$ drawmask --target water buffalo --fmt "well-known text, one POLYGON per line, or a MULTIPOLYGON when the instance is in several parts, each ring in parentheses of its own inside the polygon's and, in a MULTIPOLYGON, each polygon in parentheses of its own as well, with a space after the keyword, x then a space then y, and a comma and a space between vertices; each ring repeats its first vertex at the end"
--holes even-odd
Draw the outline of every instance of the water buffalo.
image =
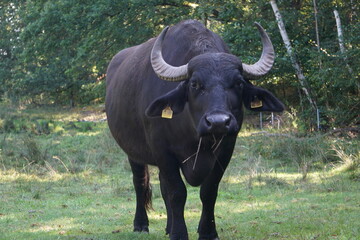
POLYGON ((240 59, 232 54, 222 39, 199 22, 194 20, 188 20, 171 27, 166 27, 159 36, 139 45, 121 50, 110 62, 107 72, 106 109, 109 127, 114 138, 127 155, 133 174, 133 182, 136 193, 136 211, 134 221, 134 231, 148 232, 148 223, 147 211, 150 205, 151 195, 149 180, 148 164, 158 166, 161 191, 167 210, 167 220, 166 233, 173 239, 189 239, 184 218, 184 209, 187 193, 180 171, 188 183, 193 186, 200 186, 200 196, 202 203, 202 212, 198 229, 199 239, 219 239, 215 226, 214 209, 219 183, 231 158, 238 133, 242 124, 243 116, 243 105, 249 110, 283 112, 283 104, 267 90, 252 85, 249 81, 265 75, 272 67, 274 60, 274 51, 271 41, 262 27, 256 23, 261 36, 263 48, 261 57, 254 65, 243 64, 240 59))

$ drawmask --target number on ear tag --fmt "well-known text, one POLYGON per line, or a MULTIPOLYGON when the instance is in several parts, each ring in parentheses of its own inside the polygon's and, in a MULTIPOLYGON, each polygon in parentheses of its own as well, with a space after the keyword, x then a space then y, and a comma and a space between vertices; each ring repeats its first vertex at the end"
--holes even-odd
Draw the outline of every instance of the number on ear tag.
POLYGON ((168 119, 172 119, 173 115, 173 112, 171 108, 169 107, 171 106, 168 106, 162 110, 162 114, 161 117, 164 118, 168 119))
POLYGON ((255 98, 251 103, 251 108, 259 108, 263 106, 263 104, 261 100, 259 100, 256 96, 255 98))

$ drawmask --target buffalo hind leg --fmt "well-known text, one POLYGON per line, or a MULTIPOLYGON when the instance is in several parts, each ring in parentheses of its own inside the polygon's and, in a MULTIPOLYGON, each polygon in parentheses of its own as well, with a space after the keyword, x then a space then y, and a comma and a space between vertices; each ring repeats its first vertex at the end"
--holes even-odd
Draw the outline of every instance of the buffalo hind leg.
POLYGON ((148 166, 145 164, 139 164, 134 162, 129 159, 129 160, 133 174, 133 183, 135 188, 136 194, 136 211, 134 221, 134 232, 149 232, 149 227, 148 229, 149 223, 147 213, 146 211, 151 208, 151 189, 149 181, 149 177, 148 166))

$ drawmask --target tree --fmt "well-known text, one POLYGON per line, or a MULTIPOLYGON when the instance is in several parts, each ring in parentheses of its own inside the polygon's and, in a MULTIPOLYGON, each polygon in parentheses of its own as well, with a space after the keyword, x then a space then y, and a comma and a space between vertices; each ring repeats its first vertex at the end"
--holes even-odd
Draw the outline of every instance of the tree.
POLYGON ((165 23, 170 24, 178 21, 182 15, 187 15, 191 8, 183 1, 170 2, 166 1, 155 1, 147 2, 135 0, 131 1, 98 1, 52 0, 34 1, 28 0, 24 6, 22 22, 24 27, 21 32, 20 38, 24 45, 22 49, 20 63, 22 70, 22 75, 17 82, 17 87, 24 97, 35 101, 44 99, 49 102, 54 102, 63 104, 68 101, 72 105, 76 102, 82 102, 83 91, 89 85, 97 85, 96 81, 104 74, 108 63, 116 52, 126 47, 141 43, 153 35, 160 25, 165 23), (173 16, 165 21, 164 14, 173 16))
POLYGON ((287 33, 285 27, 282 17, 275 1, 276 0, 271 0, 270 3, 273 9, 279 28, 282 37, 289 56, 293 66, 295 70, 300 84, 302 89, 306 96, 310 104, 314 109, 315 110, 317 109, 317 105, 316 103, 311 96, 308 88, 308 84, 302 70, 295 54, 292 47, 287 33))
POLYGON ((341 24, 341 20, 339 14, 339 13, 335 8, 334 13, 334 14, 336 21, 337 30, 338 36, 338 40, 341 54, 344 56, 344 60, 346 65, 348 69, 350 74, 354 73, 353 72, 353 71, 347 62, 346 52, 344 44, 343 33, 341 24))
MULTIPOLYGON (((314 10, 315 29, 316 37, 316 44, 319 55, 320 53, 320 40, 319 35, 318 18, 318 13, 316 0, 313 0, 314 10)), ((321 69, 321 59, 319 59, 319 65, 321 69)))
POLYGON ((4 1, 0 7, 0 74, 0 101, 1 99, 1 95, 7 93, 8 97, 15 98, 17 94, 16 92, 12 91, 14 84, 13 79, 18 75, 17 71, 19 70, 17 65, 18 57, 17 55, 21 46, 19 39, 20 30, 22 26, 21 19, 19 12, 23 4, 22 1, 4 1))

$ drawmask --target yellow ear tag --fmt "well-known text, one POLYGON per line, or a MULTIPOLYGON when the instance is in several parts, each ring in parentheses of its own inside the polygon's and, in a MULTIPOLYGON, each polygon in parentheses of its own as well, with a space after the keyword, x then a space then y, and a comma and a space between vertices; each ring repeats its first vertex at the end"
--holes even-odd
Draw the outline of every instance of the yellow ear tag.
POLYGON ((263 104, 261 100, 260 100, 256 97, 251 103, 251 108, 259 108, 263 106, 263 104))
POLYGON ((169 106, 165 107, 162 111, 162 113, 161 117, 164 118, 168 119, 172 119, 173 115, 173 112, 171 108, 169 107, 171 106, 169 106))

